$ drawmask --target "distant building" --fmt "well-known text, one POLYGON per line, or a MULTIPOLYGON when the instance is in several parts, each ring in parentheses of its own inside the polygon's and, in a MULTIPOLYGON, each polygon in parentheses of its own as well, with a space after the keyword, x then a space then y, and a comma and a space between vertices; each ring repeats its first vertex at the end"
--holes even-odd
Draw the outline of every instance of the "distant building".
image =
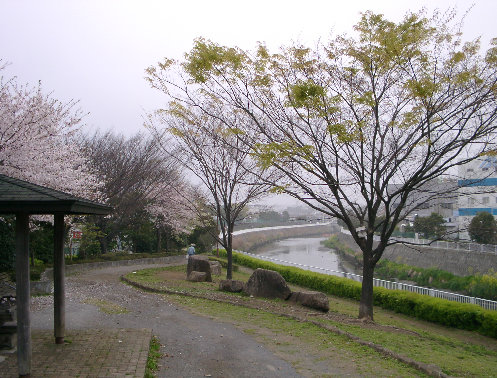
MULTIPOLYGON (((427 217, 434 213, 441 215, 445 221, 445 226, 449 234, 447 235, 456 237, 457 224, 456 220, 458 204, 458 192, 457 194, 458 184, 456 179, 436 179, 429 182, 424 185, 419 189, 411 192, 405 206, 406 216, 404 220, 404 224, 412 225, 416 217, 427 217)), ((400 186, 396 184, 392 184, 388 186, 390 194, 400 186)), ((398 206, 400 199, 394 200, 394 206, 398 206)))
POLYGON ((467 228, 473 217, 480 212, 487 212, 495 216, 497 215, 497 157, 482 157, 459 167, 459 171, 458 192, 458 212, 459 238, 464 239, 469 239, 467 228))

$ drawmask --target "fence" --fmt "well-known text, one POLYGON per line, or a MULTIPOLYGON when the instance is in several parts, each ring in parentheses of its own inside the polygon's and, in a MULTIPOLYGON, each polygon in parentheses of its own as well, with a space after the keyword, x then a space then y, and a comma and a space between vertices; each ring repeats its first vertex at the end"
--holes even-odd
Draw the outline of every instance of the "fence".
MULTIPOLYGON (((411 238, 391 237, 391 239, 400 242, 418 245, 419 246, 426 246, 431 248, 444 249, 459 250, 470 251, 493 254, 497 254, 497 245, 490 245, 467 242, 434 241, 433 240, 416 238, 411 238)), ((341 233, 351 235, 350 231, 341 228, 341 233)), ((380 240, 379 236, 374 235, 375 242, 380 240)))
MULTIPOLYGON (((374 286, 388 289, 408 291, 420 294, 462 303, 469 303, 478 305, 485 309, 497 311, 497 302, 480 298, 472 297, 438 290, 430 288, 421 287, 398 282, 389 281, 378 279, 373 279, 374 283, 374 286)), ((363 276, 351 273, 338 271, 329 269, 292 262, 246 252, 240 251, 238 252, 260 259, 274 262, 285 265, 293 265, 308 270, 320 272, 325 272, 325 274, 333 275, 353 279, 362 283, 363 276)))

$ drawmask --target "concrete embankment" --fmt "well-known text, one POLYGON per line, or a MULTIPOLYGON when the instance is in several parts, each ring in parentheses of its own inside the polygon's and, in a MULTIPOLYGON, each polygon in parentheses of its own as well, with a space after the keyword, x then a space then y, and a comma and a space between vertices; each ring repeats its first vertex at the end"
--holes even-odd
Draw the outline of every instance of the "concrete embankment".
MULTIPOLYGON (((382 258, 397 262, 423 268, 435 268, 447 271, 460 276, 470 275, 476 273, 485 274, 497 270, 497 254, 481 252, 449 249, 442 249, 420 246, 409 246, 398 244, 386 248, 382 258)), ((350 235, 337 232, 335 235, 339 241, 347 245, 355 251, 359 251, 359 247, 355 243, 350 235)))
POLYGON ((272 228, 241 231, 233 235, 233 249, 249 252, 263 245, 276 241, 289 238, 306 237, 330 237, 332 228, 330 224, 320 224, 316 225, 302 225, 291 227, 278 227, 272 228))

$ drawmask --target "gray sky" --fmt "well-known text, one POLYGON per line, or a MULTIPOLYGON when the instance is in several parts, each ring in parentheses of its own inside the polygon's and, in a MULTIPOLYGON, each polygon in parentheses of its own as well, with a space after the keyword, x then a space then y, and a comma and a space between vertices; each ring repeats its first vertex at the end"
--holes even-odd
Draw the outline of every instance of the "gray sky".
POLYGON ((480 35, 486 47, 491 37, 497 37, 497 31, 494 26, 497 13, 497 0, 422 0, 418 1, 390 0, 361 1, 357 0, 310 0, 304 1, 282 0, 255 0, 242 2, 233 0, 117 1, 103 0, 39 1, 0 0, 0 12, 2 19, 0 26, 0 58, 12 64, 3 72, 5 78, 17 76, 20 83, 36 84, 40 79, 46 92, 52 92, 54 97, 63 101, 79 98, 82 111, 91 113, 85 120, 88 127, 114 130, 129 135, 142 130, 142 115, 160 106, 163 99, 161 95, 150 88, 143 78, 145 68, 156 63, 164 57, 181 58, 183 54, 191 49, 193 39, 202 36, 224 45, 236 45, 248 50, 255 47, 257 41, 263 41, 272 49, 295 40, 306 43, 329 38, 332 29, 337 33, 350 32, 359 17, 359 12, 369 10, 384 14, 394 21, 399 21, 407 10, 417 11, 424 6, 429 10, 456 7, 461 17, 474 3, 473 9, 465 19, 464 39, 472 39, 480 35))

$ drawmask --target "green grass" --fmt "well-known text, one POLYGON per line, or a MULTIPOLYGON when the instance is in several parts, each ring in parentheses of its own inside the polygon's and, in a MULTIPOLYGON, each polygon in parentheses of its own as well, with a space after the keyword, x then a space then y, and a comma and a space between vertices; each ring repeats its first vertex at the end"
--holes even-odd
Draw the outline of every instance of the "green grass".
POLYGON ((128 313, 127 309, 115 303, 109 301, 92 298, 87 298, 89 299, 84 300, 84 303, 96 306, 102 312, 108 314, 123 314, 128 313))
POLYGON ((156 377, 155 373, 158 369, 158 362, 161 356, 160 349, 161 345, 157 337, 153 336, 151 339, 149 349, 149 353, 147 358, 146 367, 144 378, 152 378, 156 377))
MULTIPOLYGON (((420 320, 375 306, 374 315, 377 324, 385 327, 366 327, 358 323, 342 322, 316 317, 311 319, 320 321, 323 325, 334 326, 364 340, 379 344, 392 351, 420 362, 438 365, 446 374, 460 376, 497 376, 497 341, 474 332, 450 328, 420 320)), ((396 360, 387 359, 370 348, 365 347, 310 323, 300 322, 260 310, 247 308, 218 302, 174 295, 167 297, 195 312, 233 323, 279 353, 300 356, 299 347, 314 355, 316 364, 333 357, 333 353, 344 353, 343 359, 357 367, 357 374, 369 375, 373 371, 381 375, 407 376, 420 373, 403 365, 396 360)), ((172 284, 179 291, 199 294, 217 289, 217 283, 194 283, 181 279, 166 281, 158 275, 166 271, 187 273, 184 265, 175 267, 146 269, 127 275, 133 280, 153 287, 172 284)), ((330 303, 330 312, 353 318, 357 318, 358 302, 347 298, 328 296, 330 303)), ((234 278, 246 281, 251 274, 244 270, 234 273, 234 278)), ((296 361, 296 367, 305 371, 305 363, 296 361)), ((249 297, 237 294, 235 298, 250 301, 249 297)), ((282 308, 289 305, 285 302, 280 301, 282 308)))
POLYGON ((473 375, 482 376, 488 375, 490 371, 497 372, 497 350, 492 350, 480 345, 470 344, 465 340, 445 336, 435 333, 425 331, 421 327, 416 330, 417 334, 411 333, 402 333, 395 331, 390 332, 383 330, 377 330, 365 328, 357 325, 347 325, 335 322, 326 322, 365 340, 379 344, 402 355, 406 355, 415 360, 430 364, 435 364, 439 366, 443 369, 444 373, 455 376, 461 376, 469 374, 473 375))
POLYGON ((208 315, 219 320, 231 322, 242 328, 244 332, 254 337, 279 354, 285 354, 291 356, 291 362, 300 372, 305 374, 306 367, 300 354, 304 353, 315 363, 329 362, 331 358, 342 364, 349 364, 348 368, 355 370, 355 375, 376 376, 424 376, 420 372, 393 359, 380 354, 369 348, 351 341, 346 337, 334 334, 310 323, 298 321, 259 310, 219 303, 203 299, 182 297, 175 297, 174 301, 200 314, 208 315))
MULTIPOLYGON (((128 277, 138 282, 145 283, 157 283, 161 280, 157 277, 157 273, 166 269, 164 268, 147 268, 149 269, 137 270, 139 271, 134 271, 126 275, 128 277)), ((176 267, 169 267, 168 270, 173 271, 174 271, 176 267)))

